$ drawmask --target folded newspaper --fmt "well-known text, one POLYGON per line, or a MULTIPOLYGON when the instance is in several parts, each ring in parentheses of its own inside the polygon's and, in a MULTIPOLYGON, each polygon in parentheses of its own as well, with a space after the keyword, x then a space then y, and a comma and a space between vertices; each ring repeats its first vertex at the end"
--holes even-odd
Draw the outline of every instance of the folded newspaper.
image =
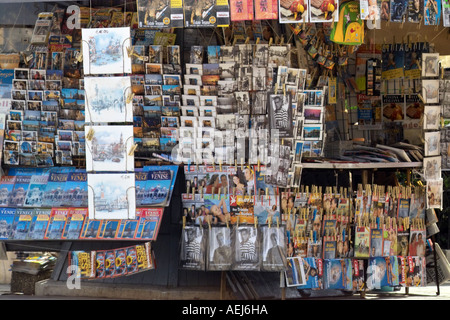
MULTIPOLYGON (((450 280, 450 265, 447 259, 445 254, 437 243, 435 243, 436 256, 437 270, 437 275, 438 283, 441 284, 449 280, 450 280)), ((429 286, 437 284, 436 279, 436 272, 434 256, 433 251, 429 251, 426 257, 426 269, 427 285, 429 286)))

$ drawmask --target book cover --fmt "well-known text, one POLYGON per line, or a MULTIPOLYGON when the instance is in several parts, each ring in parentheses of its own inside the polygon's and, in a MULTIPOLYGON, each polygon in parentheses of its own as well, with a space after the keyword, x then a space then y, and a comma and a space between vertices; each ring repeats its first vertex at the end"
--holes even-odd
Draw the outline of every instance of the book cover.
POLYGON ((117 236, 117 232, 121 221, 119 220, 102 220, 102 222, 99 229, 98 238, 101 239, 115 239, 117 236))
POLYGON ((134 174, 116 174, 104 173, 102 174, 88 174, 89 214, 89 218, 98 219, 134 219, 136 207, 135 198, 135 179, 134 174))
POLYGON ((185 0, 184 7, 184 27, 212 27, 216 25, 216 2, 210 2, 191 0, 185 0))
POLYGON ((65 201, 62 205, 66 206, 77 207, 87 207, 88 203, 88 195, 87 176, 87 172, 70 172, 68 175, 67 180, 64 186, 64 197, 65 201))
POLYGON ((95 278, 100 279, 101 279, 105 278, 106 274, 105 273, 105 259, 106 251, 104 250, 97 250, 96 252, 95 250, 96 258, 96 263, 95 274, 95 278))
POLYGON ((32 220, 32 217, 34 213, 34 209, 26 208, 17 208, 13 223, 13 231, 12 238, 16 240, 23 240, 27 239, 27 238, 30 228, 32 220))
POLYGON ((145 185, 146 193, 143 198, 141 204, 145 206, 165 206, 171 189, 172 177, 172 172, 169 170, 149 170, 147 176, 147 180, 145 185))
POLYGON ((150 242, 145 244, 140 244, 136 245, 137 266, 139 271, 147 270, 148 269, 152 267, 150 242))
POLYGON ((47 185, 46 186, 44 195, 41 207, 60 207, 63 201, 63 196, 66 182, 69 174, 64 172, 60 173, 56 172, 50 172, 47 185))
POLYGON ((105 253, 105 276, 106 278, 115 277, 116 265, 115 259, 116 260, 115 254, 115 250, 106 250, 105 253))
POLYGON ((8 206, 18 207, 22 206, 25 200, 26 195, 28 191, 32 175, 20 175, 16 177, 16 178, 13 190, 12 189, 11 197, 9 200, 8 206))
POLYGON ((409 217, 410 202, 410 198, 400 198, 398 202, 398 206, 397 219, 409 217))
POLYGON ((49 175, 32 175, 31 178, 29 188, 25 198, 23 205, 25 207, 41 207, 43 202, 45 191, 49 177, 49 175))
MULTIPOLYGON (((172 1, 165 0, 156 2, 154 1, 138 0, 137 4, 138 22, 139 28, 170 28, 172 15, 171 14, 171 5, 172 1)), ((183 21, 182 16, 180 21, 183 21)), ((179 2, 182 4, 182 1, 179 2)))
POLYGON ((92 140, 86 140, 86 171, 90 172, 93 171, 121 171, 121 172, 134 170, 134 155, 130 155, 129 152, 134 141, 133 138, 133 126, 85 126, 85 132, 87 136, 91 130, 95 131, 92 140))
POLYGON ((62 236, 67 219, 68 214, 69 212, 69 208, 52 208, 52 209, 46 232, 45 231, 44 239, 49 240, 58 240, 62 239, 62 236))
POLYGON ((86 216, 85 219, 81 233, 79 238, 82 239, 97 239, 100 227, 102 220, 96 219, 90 219, 86 216))
POLYGON ((48 208, 35 208, 31 223, 29 233, 28 231, 27 239, 32 240, 40 240, 44 239, 47 228, 49 222, 52 209, 48 208))
POLYGON ((135 238, 138 239, 152 241, 150 240, 156 241, 159 230, 163 213, 164 208, 139 208, 137 214, 139 217, 139 223, 137 229, 135 238))
POLYGON ((139 271, 138 269, 137 252, 136 246, 129 246, 131 247, 126 247, 126 269, 127 269, 126 273, 129 274, 135 273, 139 271))
POLYGON ((12 192, 15 184, 16 176, 11 176, 5 175, 0 178, 0 207, 7 207, 9 203, 9 199, 11 198, 12 192))
POLYGON ((127 54, 127 49, 131 47, 130 27, 122 27, 120 28, 98 28, 82 29, 82 42, 83 66, 84 74, 116 74, 131 73, 131 58, 127 54))
POLYGON ((114 249, 115 253, 115 271, 114 275, 115 277, 122 276, 127 274, 127 267, 126 263, 127 253, 125 248, 114 249))
POLYGON ((303 263, 303 259, 299 257, 288 257, 287 260, 287 269, 286 267, 285 273, 286 285, 289 287, 296 287, 306 285, 306 277, 304 268, 303 263))
POLYGON ((70 210, 67 219, 66 225, 64 229, 63 235, 63 239, 79 239, 87 214, 87 208, 70 208, 70 210))
POLYGON ((135 239, 135 237, 139 223, 139 219, 122 219, 118 230, 117 237, 119 239, 135 239))
POLYGON ((4 240, 11 239, 13 234, 13 224, 16 211, 16 208, 0 208, 0 239, 4 240))

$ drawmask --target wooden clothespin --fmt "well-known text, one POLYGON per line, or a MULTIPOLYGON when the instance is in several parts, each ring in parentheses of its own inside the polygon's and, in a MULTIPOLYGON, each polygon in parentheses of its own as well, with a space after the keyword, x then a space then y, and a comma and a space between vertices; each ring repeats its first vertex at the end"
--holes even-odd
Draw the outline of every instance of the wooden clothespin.
POLYGON ((133 156, 135 152, 135 151, 137 148, 137 144, 133 143, 128 153, 129 156, 133 156))

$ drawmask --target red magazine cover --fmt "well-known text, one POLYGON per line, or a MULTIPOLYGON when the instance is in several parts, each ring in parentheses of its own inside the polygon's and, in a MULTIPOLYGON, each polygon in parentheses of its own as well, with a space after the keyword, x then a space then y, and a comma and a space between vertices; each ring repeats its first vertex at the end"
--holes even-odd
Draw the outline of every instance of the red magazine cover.
POLYGON ((236 1, 230 1, 231 22, 232 21, 254 20, 253 19, 253 0, 238 0, 236 1))
POLYGON ((254 0, 255 21, 256 20, 265 20, 278 19, 278 2, 275 0, 254 0))
POLYGON ((52 240, 57 240, 62 239, 62 237, 65 226, 70 209, 71 208, 53 208, 50 215, 50 219, 43 239, 52 240))
POLYGON ((164 209, 162 208, 139 208, 137 213, 139 218, 139 222, 135 238, 138 239, 152 240, 156 240, 159 230, 164 209))

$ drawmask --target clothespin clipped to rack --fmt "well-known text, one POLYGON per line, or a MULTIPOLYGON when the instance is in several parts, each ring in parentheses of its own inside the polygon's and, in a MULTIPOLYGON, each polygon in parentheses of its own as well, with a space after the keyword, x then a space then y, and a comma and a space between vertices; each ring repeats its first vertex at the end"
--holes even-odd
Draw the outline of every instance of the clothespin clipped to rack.
POLYGON ((225 219, 226 227, 229 228, 229 219, 227 216, 225 219))
POLYGON ((269 217, 268 222, 268 227, 271 228, 272 221, 272 217, 269 217))
POLYGON ((236 187, 233 187, 233 196, 237 195, 236 194, 236 187))
POLYGON ((257 228, 258 220, 258 218, 256 217, 254 217, 254 224, 255 228, 257 228))
POLYGON ((277 225, 277 229, 279 229, 279 217, 277 217, 276 220, 277 225))
POLYGON ((127 56, 130 58, 134 53, 134 46, 130 46, 132 47, 128 47, 126 48, 127 54, 127 56))
POLYGON ((182 218, 182 228, 185 229, 186 225, 186 218, 184 215, 182 218))
POLYGON ((265 192, 266 199, 270 198, 269 197, 269 189, 267 186, 265 192))
POLYGON ((236 36, 233 40, 232 46, 234 46, 236 44, 237 40, 236 36))
POLYGON ((223 161, 219 160, 219 168, 222 173, 222 162, 223 161))
POLYGON ((126 102, 128 104, 132 102, 135 95, 135 93, 133 92, 129 92, 131 93, 127 95, 126 102))
POLYGON ((258 157, 257 162, 257 171, 260 172, 261 171, 260 168, 260 160, 258 157))
POLYGON ((235 159, 235 170, 237 170, 237 159, 235 159))
POLYGON ((91 141, 93 138, 95 134, 95 132, 93 128, 91 127, 86 135, 86 140, 91 141))
POLYGON ((280 41, 280 45, 284 45, 284 35, 282 35, 280 41))
POLYGON ((241 158, 241 169, 243 172, 244 168, 244 158, 241 158))
POLYGON ((261 38, 257 37, 255 44, 259 44, 260 40, 260 39, 261 38))
POLYGON ((247 36, 245 42, 246 46, 249 42, 250 40, 250 37, 247 36))
POLYGON ((273 43, 273 37, 270 37, 268 45, 271 46, 273 43))
POLYGON ((274 93, 277 94, 278 94, 278 87, 279 87, 277 82, 276 84, 275 82, 274 93))
POLYGON ((77 52, 75 59, 78 63, 81 63, 83 60, 83 55, 81 51, 77 52))
POLYGON ((218 198, 220 201, 221 195, 222 187, 219 187, 218 198))
POLYGON ((195 193, 195 187, 192 187, 192 196, 194 199, 195 193))
POLYGON ((128 153, 129 156, 133 156, 137 148, 137 144, 135 143, 133 143, 128 153))
POLYGON ((236 227, 240 226, 239 225, 239 216, 237 216, 236 223, 236 227))
POLYGON ((212 195, 213 200, 214 199, 215 191, 215 187, 212 187, 211 191, 212 195))

